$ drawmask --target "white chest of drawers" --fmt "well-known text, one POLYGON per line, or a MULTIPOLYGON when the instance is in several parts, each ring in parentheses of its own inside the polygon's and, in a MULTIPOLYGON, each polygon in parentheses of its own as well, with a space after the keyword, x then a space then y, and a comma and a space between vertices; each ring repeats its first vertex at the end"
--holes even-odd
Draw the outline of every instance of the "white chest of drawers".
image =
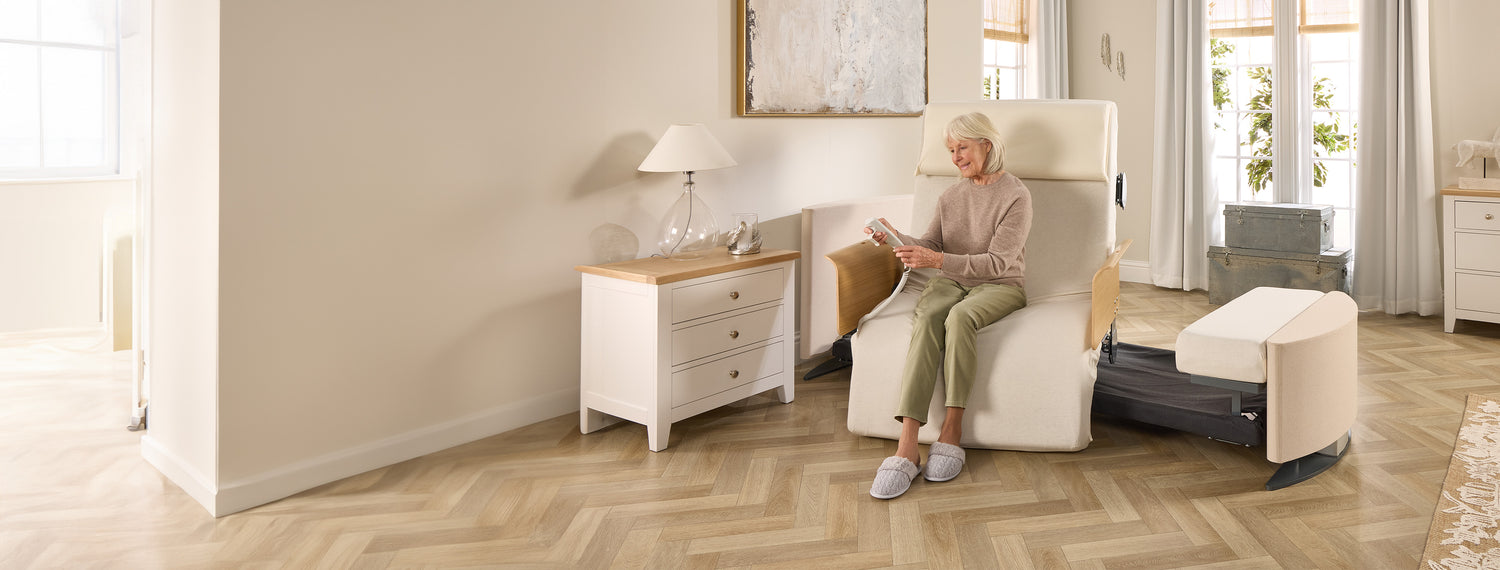
POLYGON ((1444 326, 1446 332, 1453 332, 1457 318, 1500 323, 1500 192, 1449 187, 1442 190, 1444 256, 1444 326))
POLYGON ((795 264, 799 252, 769 249, 754 255, 732 256, 722 247, 693 260, 651 258, 574 268, 582 273, 582 326, 581 335, 580 430, 586 434, 623 419, 646 425, 649 449, 659 452, 667 447, 671 423, 774 388, 780 401, 788 404, 794 397, 793 341, 795 264))

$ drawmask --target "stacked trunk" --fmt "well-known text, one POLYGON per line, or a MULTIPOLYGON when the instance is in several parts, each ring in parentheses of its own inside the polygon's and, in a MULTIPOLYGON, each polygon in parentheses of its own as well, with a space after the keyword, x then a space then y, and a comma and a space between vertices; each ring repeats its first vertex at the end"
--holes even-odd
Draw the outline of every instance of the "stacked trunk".
POLYGON ((1332 248, 1331 234, 1333 211, 1331 206, 1296 204, 1275 204, 1242 202, 1226 204, 1224 208, 1225 245, 1209 247, 1209 301, 1213 304, 1223 304, 1256 287, 1262 286, 1348 292, 1351 255, 1349 250, 1332 248))

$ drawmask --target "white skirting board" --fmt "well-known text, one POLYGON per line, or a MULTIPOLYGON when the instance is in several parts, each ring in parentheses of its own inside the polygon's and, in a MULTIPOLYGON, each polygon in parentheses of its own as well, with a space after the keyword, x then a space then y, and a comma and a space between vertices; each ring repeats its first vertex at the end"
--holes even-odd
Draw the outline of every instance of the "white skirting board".
POLYGON ((1122 260, 1120 263, 1120 280, 1126 282, 1151 284, 1149 263, 1144 261, 1122 260))
POLYGON ((216 491, 148 436, 143 437, 143 456, 217 518, 278 500, 317 486, 498 434, 562 415, 577 412, 579 408, 579 390, 575 388, 500 406, 461 418, 306 460, 251 477, 225 483, 216 491))
POLYGON ((216 517, 214 503, 215 489, 210 478, 190 466, 178 456, 162 445, 154 438, 149 433, 141 437, 142 455, 145 460, 216 517))

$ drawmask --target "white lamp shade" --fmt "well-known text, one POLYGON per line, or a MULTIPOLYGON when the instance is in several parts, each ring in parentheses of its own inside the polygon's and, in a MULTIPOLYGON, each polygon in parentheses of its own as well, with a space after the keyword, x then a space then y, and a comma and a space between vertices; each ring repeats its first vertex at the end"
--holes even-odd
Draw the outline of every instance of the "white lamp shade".
POLYGON ((672 124, 637 169, 646 172, 693 172, 735 166, 736 162, 711 134, 704 124, 672 124))

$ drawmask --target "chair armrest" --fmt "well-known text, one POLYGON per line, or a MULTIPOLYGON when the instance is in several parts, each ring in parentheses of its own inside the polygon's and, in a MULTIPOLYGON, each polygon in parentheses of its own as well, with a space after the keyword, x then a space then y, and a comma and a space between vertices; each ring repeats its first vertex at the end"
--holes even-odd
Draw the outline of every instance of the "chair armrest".
POLYGON ((1119 265, 1123 254, 1134 241, 1127 239, 1116 247, 1100 269, 1096 271, 1092 281, 1091 316, 1085 341, 1085 350, 1098 347, 1109 330, 1118 310, 1119 282, 1119 265))
POLYGON ((902 273, 902 265, 891 247, 876 245, 866 239, 830 253, 825 256, 833 264, 837 287, 837 325, 842 334, 857 329, 860 319, 891 294, 902 273))
POLYGON ((907 229, 912 211, 913 194, 904 194, 839 200, 808 206, 802 209, 801 265, 798 274, 801 297, 798 302, 799 358, 808 359, 828 351, 844 331, 837 330, 836 287, 833 268, 825 259, 825 255, 846 246, 862 237, 865 220, 870 217, 885 217, 899 229, 907 229))

